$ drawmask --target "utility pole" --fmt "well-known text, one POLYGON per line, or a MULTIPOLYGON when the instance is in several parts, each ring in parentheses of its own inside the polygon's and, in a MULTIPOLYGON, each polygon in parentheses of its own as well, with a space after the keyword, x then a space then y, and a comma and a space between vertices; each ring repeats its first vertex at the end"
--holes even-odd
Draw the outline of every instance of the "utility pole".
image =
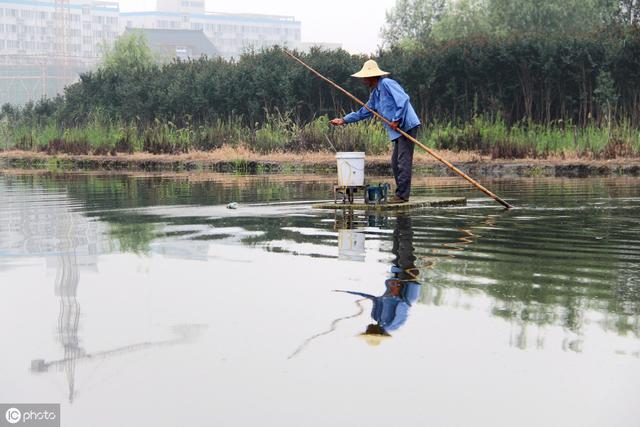
POLYGON ((54 25, 55 31, 54 50, 56 57, 54 61, 60 77, 58 80, 59 84, 57 92, 62 93, 65 86, 72 80, 71 71, 71 65, 69 61, 69 55, 68 44, 70 40, 69 34, 71 23, 70 5, 69 0, 55 0, 55 12, 54 25))

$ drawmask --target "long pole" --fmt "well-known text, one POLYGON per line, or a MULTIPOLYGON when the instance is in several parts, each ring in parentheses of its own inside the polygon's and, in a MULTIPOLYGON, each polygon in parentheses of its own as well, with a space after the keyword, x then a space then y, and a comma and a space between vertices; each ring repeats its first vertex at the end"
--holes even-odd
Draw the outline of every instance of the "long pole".
MULTIPOLYGON (((502 205, 507 209, 514 207, 489 190, 438 154, 398 127, 397 131, 406 138, 418 146, 473 185, 478 189, 502 205)), ((321 74, 303 61, 285 49, 284 52, 290 57, 302 65, 317 76, 350 98, 357 103, 365 108, 381 121, 391 126, 391 122, 346 90, 321 74)))

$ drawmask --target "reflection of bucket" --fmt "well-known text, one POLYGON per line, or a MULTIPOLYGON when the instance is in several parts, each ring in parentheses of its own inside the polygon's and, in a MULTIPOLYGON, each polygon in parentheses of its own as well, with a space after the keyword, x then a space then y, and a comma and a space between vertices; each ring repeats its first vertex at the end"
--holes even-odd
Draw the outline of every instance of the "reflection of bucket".
POLYGON ((364 168, 365 152, 338 152, 336 154, 338 174, 338 186, 360 186, 364 185, 364 168))
POLYGON ((338 239, 339 259, 363 262, 365 261, 365 235, 366 234, 349 229, 340 229, 338 239))

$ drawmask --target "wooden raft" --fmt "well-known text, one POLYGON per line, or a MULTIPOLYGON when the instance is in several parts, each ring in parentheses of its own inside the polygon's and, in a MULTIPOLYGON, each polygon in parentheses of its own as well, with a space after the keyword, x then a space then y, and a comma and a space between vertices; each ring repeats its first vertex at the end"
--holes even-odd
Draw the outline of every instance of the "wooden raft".
POLYGON ((466 205, 466 198, 462 197, 420 197, 418 198, 413 198, 408 202, 401 204, 365 204, 364 201, 356 201, 353 203, 344 203, 325 202, 312 205, 313 209, 329 209, 336 210, 343 209, 388 212, 406 211, 432 207, 440 207, 466 205))

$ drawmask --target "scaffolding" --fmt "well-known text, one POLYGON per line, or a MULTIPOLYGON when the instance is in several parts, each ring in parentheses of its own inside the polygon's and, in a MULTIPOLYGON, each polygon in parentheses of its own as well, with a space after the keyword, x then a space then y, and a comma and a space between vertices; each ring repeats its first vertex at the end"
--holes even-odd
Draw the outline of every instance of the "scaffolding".
POLYGON ((54 50, 62 80, 70 81, 72 77, 71 74, 68 48, 70 25, 71 27, 71 16, 69 0, 55 0, 54 29, 54 50))
POLYGON ((96 59, 73 56, 59 57, 51 55, 0 54, 0 105, 7 103, 16 104, 22 104, 30 100, 37 100, 45 97, 52 98, 63 92, 65 87, 74 81, 79 74, 88 70, 95 63, 96 59))
MULTIPOLYGON (((48 50, 33 54, 25 53, 0 53, 0 105, 7 103, 19 105, 46 97, 51 98, 64 92, 64 88, 75 81, 80 73, 87 71, 97 62, 97 58, 80 55, 70 49, 72 20, 69 0, 55 0, 53 13, 47 27, 52 31, 47 36, 47 42, 51 43, 48 50)), ((34 40, 31 36, 19 32, 17 41, 34 40)), ((21 18, 17 18, 17 24, 24 24, 21 18)))

